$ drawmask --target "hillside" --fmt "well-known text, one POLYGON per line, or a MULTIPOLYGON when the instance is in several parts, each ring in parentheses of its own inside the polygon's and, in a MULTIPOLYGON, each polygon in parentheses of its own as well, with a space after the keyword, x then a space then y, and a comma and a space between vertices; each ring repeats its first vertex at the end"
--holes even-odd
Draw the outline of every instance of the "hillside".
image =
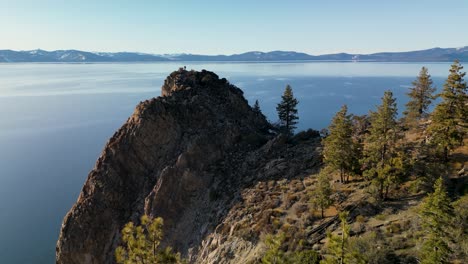
MULTIPOLYGON (((196 72, 181 69, 168 76, 164 83, 161 96, 140 103, 133 114, 108 142, 90 174, 76 203, 65 217, 58 242, 56 255, 57 263, 115 263, 114 250, 121 242, 121 229, 130 221, 137 223, 142 214, 164 218, 162 246, 170 246, 191 263, 258 263, 266 252, 265 237, 269 234, 285 234, 281 249, 288 254, 313 250, 326 256, 327 232, 341 233, 338 212, 348 211, 353 244, 377 260, 369 263, 415 263, 422 236, 419 223, 418 208, 428 189, 414 174, 408 173, 405 183, 393 185, 384 201, 378 201, 372 193, 371 184, 364 177, 354 176, 346 183, 340 182, 338 173, 330 173, 330 181, 333 191, 331 206, 327 207, 323 219, 311 202, 313 192, 317 187, 318 174, 322 166, 322 139, 317 131, 300 132, 290 139, 278 133, 262 114, 253 110, 245 99, 241 90, 209 71, 196 72)), ((463 170, 468 164, 465 146, 454 151, 452 160, 446 174, 451 181, 449 191, 454 198, 464 194, 468 178, 463 170)), ((405 150, 415 162, 421 160, 421 149, 425 141, 425 122, 418 129, 405 131, 403 142, 405 150)))

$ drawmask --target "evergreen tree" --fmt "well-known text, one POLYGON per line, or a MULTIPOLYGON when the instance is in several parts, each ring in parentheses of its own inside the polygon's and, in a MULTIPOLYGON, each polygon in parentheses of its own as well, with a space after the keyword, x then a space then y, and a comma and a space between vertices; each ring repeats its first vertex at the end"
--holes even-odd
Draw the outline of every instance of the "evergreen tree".
POLYGON ((179 255, 173 253, 171 248, 160 249, 159 246, 163 235, 162 230, 163 222, 162 218, 157 218, 151 219, 144 214, 141 218, 141 225, 136 227, 132 221, 126 224, 122 231, 122 239, 126 246, 118 246, 115 252, 116 262, 120 264, 131 264, 152 263, 156 264, 161 263, 180 263, 181 261, 179 255))
POLYGON ((348 243, 350 230, 350 226, 347 222, 348 212, 342 212, 339 216, 341 223, 341 235, 334 235, 328 232, 327 236, 329 240, 326 248, 327 252, 326 258, 319 263, 323 264, 341 264, 348 263, 346 257, 349 256, 348 247, 348 243))
POLYGON ((347 114, 347 106, 343 105, 341 109, 334 117, 329 128, 329 134, 323 141, 324 148, 323 153, 325 163, 332 168, 340 171, 340 177, 342 183, 348 180, 349 176, 355 169, 358 165, 357 157, 356 153, 357 147, 353 140, 353 127, 351 117, 352 116, 347 114))
POLYGON ((258 114, 262 114, 261 109, 259 103, 259 102, 260 101, 256 100, 253 107, 253 111, 258 114))
POLYGON ((407 123, 413 123, 419 120, 424 117, 427 113, 428 108, 434 98, 435 87, 433 87, 433 82, 428 72, 427 68, 423 67, 422 68, 416 80, 412 82, 412 86, 407 94, 410 98, 410 101, 406 105, 406 111, 404 112, 407 123))
POLYGON ((298 100, 294 97, 292 89, 290 85, 287 85, 284 92, 282 96, 282 101, 277 105, 276 109, 278 113, 280 123, 280 127, 282 131, 288 135, 292 135, 297 123, 299 118, 298 116, 298 112, 297 108, 298 100))
POLYGON ((370 118, 371 124, 364 148, 364 156, 363 160, 364 166, 364 176, 373 181, 378 190, 379 199, 386 199, 390 185, 396 181, 403 170, 403 154, 396 149, 396 144, 398 137, 397 124, 396 120, 397 112, 396 100, 391 91, 386 91, 382 100, 382 104, 378 107, 376 112, 371 112, 370 118))
POLYGON ((276 235, 274 235, 268 234, 265 238, 264 242, 267 248, 267 250, 264 255, 261 261, 264 264, 280 264, 285 263, 285 260, 284 251, 281 250, 281 247, 285 239, 285 235, 284 233, 280 233, 276 235))
POLYGON ((431 116, 432 122, 428 128, 428 131, 431 137, 431 141, 432 145, 436 146, 439 151, 442 155, 444 160, 447 161, 449 157, 449 152, 454 148, 461 145, 467 132, 468 122, 468 106, 467 84, 463 78, 466 74, 466 72, 460 72, 463 68, 458 61, 455 61, 450 70, 450 73, 444 85, 443 91, 438 95, 443 99, 436 107, 431 116))
POLYGON ((322 219, 324 216, 324 209, 328 208, 332 203, 332 201, 330 197, 332 193, 332 189, 329 181, 328 174, 327 170, 323 169, 319 174, 317 179, 318 181, 316 185, 315 184, 315 188, 312 192, 311 199, 310 201, 315 209, 320 209, 322 219))
POLYGON ((468 234, 468 195, 466 194, 453 203, 454 212, 454 216, 452 219, 452 226, 454 227, 452 231, 452 236, 454 240, 454 251, 457 255, 458 259, 464 260, 464 263, 468 263, 468 238, 467 240, 468 234))
POLYGON ((442 178, 439 178, 434 185, 434 192, 427 197, 423 202, 420 214, 423 230, 426 232, 421 253, 421 263, 426 264, 441 263, 439 264, 449 263, 449 258, 451 251, 448 245, 447 240, 449 233, 448 231, 451 217, 453 216, 453 209, 451 205, 450 200, 445 190, 442 178))

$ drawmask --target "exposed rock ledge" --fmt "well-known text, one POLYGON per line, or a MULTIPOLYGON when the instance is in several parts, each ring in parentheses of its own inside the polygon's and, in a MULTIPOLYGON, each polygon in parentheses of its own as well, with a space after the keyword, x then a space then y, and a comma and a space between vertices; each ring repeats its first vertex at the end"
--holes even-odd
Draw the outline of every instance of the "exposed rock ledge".
POLYGON ((114 250, 119 242, 119 232, 125 223, 136 220, 144 213, 165 218, 163 245, 170 245, 193 263, 239 263, 257 258, 258 239, 249 241, 235 236, 225 226, 234 225, 235 206, 243 199, 241 194, 262 180, 298 177, 311 171, 319 162, 317 153, 318 139, 312 136, 304 143, 287 146, 284 139, 269 132, 270 126, 264 116, 253 111, 244 98, 241 90, 211 72, 186 71, 181 69, 168 76, 162 88, 162 96, 140 103, 131 117, 110 139, 89 176, 76 203, 64 218, 56 250, 56 262, 62 264, 85 263, 114 263, 114 250))

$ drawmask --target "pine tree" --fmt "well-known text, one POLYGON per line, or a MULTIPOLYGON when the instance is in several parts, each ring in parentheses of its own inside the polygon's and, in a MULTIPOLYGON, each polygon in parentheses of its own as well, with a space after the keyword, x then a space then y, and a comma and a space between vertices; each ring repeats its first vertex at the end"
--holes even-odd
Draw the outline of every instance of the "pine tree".
POLYGON ((430 75, 428 73, 428 69, 423 66, 416 80, 412 82, 412 86, 407 94, 410 98, 410 101, 406 105, 406 111, 404 112, 405 118, 408 123, 413 123, 420 120, 422 118, 427 115, 428 108, 434 98, 435 87, 433 87, 433 82, 430 75))
POLYGON ((258 114, 262 114, 261 109, 259 103, 259 102, 260 101, 256 100, 253 107, 253 111, 258 114))
POLYGON ((461 145, 466 134, 467 134, 468 122, 468 106, 467 84, 463 78, 466 74, 466 72, 460 72, 463 68, 458 61, 455 61, 450 70, 450 73, 444 85, 443 91, 438 95, 443 99, 436 107, 431 116, 432 122, 428 128, 428 131, 431 137, 431 142, 442 154, 444 161, 448 160, 450 151, 455 147, 461 145))
POLYGON ((390 185, 396 181, 398 177, 402 172, 403 166, 403 157, 396 147, 396 143, 398 138, 397 124, 396 120, 397 112, 396 100, 391 91, 386 91, 382 100, 382 104, 378 107, 376 112, 371 112, 370 118, 371 124, 364 148, 364 157, 363 161, 364 167, 364 176, 372 180, 377 187, 378 193, 380 199, 386 199, 390 185))
POLYGON ((288 135, 292 135, 297 123, 299 118, 298 115, 297 104, 298 106, 298 100, 294 97, 292 89, 290 85, 287 85, 284 92, 282 96, 282 101, 277 105, 276 109, 278 113, 280 124, 280 128, 288 135))
POLYGON ((468 195, 465 195, 461 197, 453 203, 454 212, 454 216, 452 219, 452 226, 454 227, 452 231, 452 237, 454 241, 453 246, 454 244, 454 252, 457 255, 458 259, 465 260, 465 263, 468 263, 468 239, 466 239, 468 236, 468 195))
POLYGON ((447 238, 449 235, 448 228, 449 230, 450 219, 453 215, 453 209, 445 189, 442 178, 439 178, 434 185, 434 192, 426 197, 422 205, 420 214, 423 230, 426 232, 421 253, 421 263, 425 264, 440 263, 440 264, 449 263, 449 257, 451 253, 451 250, 448 245, 447 238))
POLYGON ((329 128, 329 134, 323 141, 324 148, 323 153, 325 163, 332 168, 340 171, 340 176, 341 182, 345 182, 345 177, 347 175, 346 182, 349 176, 355 169, 358 165, 357 156, 356 154, 357 146, 353 140, 353 127, 351 117, 352 116, 347 114, 347 106, 343 105, 341 109, 334 117, 329 128))
POLYGON ((316 209, 320 209, 321 211, 321 216, 323 219, 324 215, 324 209, 328 208, 332 203, 332 200, 329 198, 332 194, 332 189, 329 181, 327 169, 323 169, 319 174, 317 180, 318 180, 316 184, 314 189, 311 194, 311 199, 310 201, 314 208, 316 209))
POLYGON ((350 231, 350 227, 347 222, 348 212, 342 212, 339 216, 341 223, 341 235, 334 235, 328 232, 327 236, 329 240, 327 246, 327 254, 324 260, 319 263, 323 264, 343 264, 348 262, 346 258, 349 254, 348 253, 348 243, 350 231))
POLYGON ((117 263, 128 264, 153 263, 157 264, 160 263, 180 263, 180 256, 173 253, 171 248, 166 248, 162 250, 159 247, 163 232, 162 234, 163 218, 157 218, 151 219, 144 214, 141 218, 141 225, 136 227, 132 221, 126 224, 122 231, 122 239, 126 246, 118 246, 115 253, 117 263))
POLYGON ((280 233, 276 235, 272 235, 270 234, 266 235, 265 240, 264 242, 267 248, 267 250, 264 255, 261 261, 264 264, 280 264, 285 263, 284 251, 281 250, 281 247, 285 239, 285 235, 284 233, 280 233))

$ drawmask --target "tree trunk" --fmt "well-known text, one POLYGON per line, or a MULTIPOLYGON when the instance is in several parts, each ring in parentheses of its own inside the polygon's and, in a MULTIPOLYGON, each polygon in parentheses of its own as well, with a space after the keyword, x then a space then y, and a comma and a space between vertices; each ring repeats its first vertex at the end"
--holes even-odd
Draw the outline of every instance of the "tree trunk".
POLYGON ((384 181, 380 181, 379 194, 380 197, 383 201, 384 197, 383 190, 384 189, 383 182, 384 181))
POLYGON ((449 159, 449 154, 448 147, 445 146, 444 149, 444 155, 443 153, 444 157, 444 161, 447 162, 449 159))
POLYGON ((344 239, 345 233, 344 235, 345 231, 346 230, 342 230, 342 234, 341 249, 340 264, 344 264, 344 245, 345 243, 344 239))
POLYGON ((340 170, 340 179, 341 183, 344 183, 343 171, 343 167, 341 167, 340 170))

